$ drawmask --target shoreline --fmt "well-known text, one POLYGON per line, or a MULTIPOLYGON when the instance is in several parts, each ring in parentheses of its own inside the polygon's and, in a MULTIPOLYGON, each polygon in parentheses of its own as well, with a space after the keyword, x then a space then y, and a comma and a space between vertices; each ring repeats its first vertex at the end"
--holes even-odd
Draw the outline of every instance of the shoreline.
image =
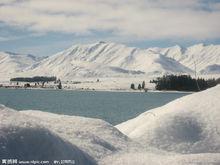
POLYGON ((146 92, 143 90, 138 90, 122 89, 90 89, 74 88, 65 88, 61 89, 51 88, 44 87, 46 88, 32 88, 16 87, 18 88, 14 87, 6 87, 2 86, 4 87, 0 87, 0 89, 10 89, 14 90, 18 89, 25 90, 46 90, 50 91, 54 90, 59 91, 72 91, 89 92, 117 92, 134 93, 190 93, 188 94, 197 93, 193 91, 177 91, 169 90, 171 91, 161 90, 162 91, 150 89, 146 92))

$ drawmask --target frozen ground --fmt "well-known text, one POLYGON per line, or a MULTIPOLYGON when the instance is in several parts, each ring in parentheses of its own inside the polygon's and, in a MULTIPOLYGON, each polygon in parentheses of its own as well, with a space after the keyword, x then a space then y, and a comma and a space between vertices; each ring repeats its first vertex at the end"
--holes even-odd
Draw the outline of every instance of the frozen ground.
POLYGON ((115 127, 102 120, 73 116, 58 115, 39 111, 23 111, 19 112, 0 105, 0 158, 6 157, 10 155, 24 159, 35 159, 47 158, 53 160, 54 158, 59 159, 74 159, 79 164, 98 164, 107 165, 112 164, 116 165, 127 164, 131 165, 136 164, 140 165, 143 164, 180 164, 184 165, 192 164, 201 165, 211 164, 216 165, 220 163, 220 85, 208 90, 183 97, 163 106, 144 113, 137 117, 121 124, 115 127))
POLYGON ((75 81, 82 82, 74 84, 69 81, 68 82, 64 82, 63 86, 67 89, 86 89, 95 90, 114 91, 112 90, 126 91, 131 90, 130 87, 132 83, 134 83, 136 89, 138 86, 138 84, 142 84, 143 80, 144 82, 145 80, 146 88, 154 89, 155 84, 151 83, 149 83, 152 78, 153 80, 153 77, 145 77, 141 76, 143 77, 138 77, 116 78, 88 78, 90 79, 80 78, 75 81), (97 81, 98 80, 100 81, 97 81))
MULTIPOLYGON (((95 90, 100 91, 98 90, 105 91, 130 91, 134 92, 134 90, 131 90, 130 87, 133 82, 135 85, 136 90, 138 86, 138 84, 142 84, 143 80, 144 82, 145 80, 146 88, 153 89, 154 89, 155 84, 151 83, 150 84, 150 80, 154 79, 154 77, 148 77, 140 76, 142 77, 138 77, 116 78, 94 78, 78 78, 71 80, 63 80, 62 82, 62 86, 64 90, 95 90)), ((16 86, 17 82, 1 81, 0 80, 0 84, 4 85, 5 86, 16 86)), ((44 83, 44 87, 49 88, 54 88, 58 85, 53 83, 55 82, 44 83)), ((19 82, 20 87, 21 86, 25 86, 23 85, 26 84, 26 82, 19 82)), ((36 84, 34 83, 30 83, 30 85, 34 86, 36 84)))

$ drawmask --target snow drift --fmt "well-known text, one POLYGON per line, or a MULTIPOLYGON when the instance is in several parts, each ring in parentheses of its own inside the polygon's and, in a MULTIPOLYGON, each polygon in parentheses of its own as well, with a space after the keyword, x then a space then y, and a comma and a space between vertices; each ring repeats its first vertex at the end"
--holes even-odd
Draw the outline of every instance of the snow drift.
POLYGON ((116 126, 119 130, 131 138, 137 141, 141 141, 145 146, 149 146, 164 150, 169 151, 180 153, 219 153, 220 151, 220 84, 218 86, 208 90, 183 97, 171 102, 166 105, 146 112, 135 118, 123 123, 116 126))
POLYGON ((0 141, 2 149, 0 151, 0 158, 4 159, 7 158, 14 158, 25 161, 32 160, 47 160, 52 162, 55 160, 74 160, 78 164, 95 164, 92 158, 82 151, 77 147, 69 143, 64 141, 60 138, 49 131, 45 129, 41 128, 31 128, 15 127, 11 126, 9 127, 5 127, 1 128, 1 134, 0 141))
POLYGON ((94 164, 105 156, 114 153, 123 149, 124 150, 130 146, 135 145, 128 138, 111 125, 104 121, 97 119, 92 119, 83 117, 59 115, 45 112, 29 110, 31 111, 15 111, 1 105, 0 110, 0 159, 9 158, 13 157, 22 160, 75 160, 75 163, 81 165, 94 164))
POLYGON ((74 160, 76 164, 96 164, 94 160, 88 154, 84 152, 76 146, 65 140, 53 133, 48 129, 39 125, 37 120, 28 116, 20 114, 19 112, 13 111, 1 106, 0 109, 0 122, 1 120, 0 129, 0 142, 1 146, 0 153, 0 159, 16 158, 16 159, 25 161, 32 160, 46 160, 50 161, 57 160, 74 160))
POLYGON ((121 150, 133 145, 132 141, 130 140, 123 134, 110 124, 102 120, 82 117, 74 116, 59 115, 46 112, 36 111, 31 110, 29 111, 20 111, 21 114, 24 114, 37 119, 38 123, 54 132, 62 138, 68 141, 73 144, 75 144, 87 153, 97 160, 105 156, 121 150))

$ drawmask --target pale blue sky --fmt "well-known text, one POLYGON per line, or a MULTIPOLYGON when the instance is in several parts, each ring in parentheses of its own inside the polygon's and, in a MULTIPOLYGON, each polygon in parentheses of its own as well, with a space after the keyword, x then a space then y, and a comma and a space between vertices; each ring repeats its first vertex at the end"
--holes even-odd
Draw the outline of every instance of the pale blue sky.
POLYGON ((74 44, 81 43, 91 43, 101 41, 121 43, 131 46, 144 48, 151 47, 163 47, 172 46, 178 44, 184 46, 200 43, 211 44, 220 44, 220 0, 138 0, 84 0, 82 1, 74 0, 0 0, 0 50, 43 56, 50 55, 69 47, 74 44))

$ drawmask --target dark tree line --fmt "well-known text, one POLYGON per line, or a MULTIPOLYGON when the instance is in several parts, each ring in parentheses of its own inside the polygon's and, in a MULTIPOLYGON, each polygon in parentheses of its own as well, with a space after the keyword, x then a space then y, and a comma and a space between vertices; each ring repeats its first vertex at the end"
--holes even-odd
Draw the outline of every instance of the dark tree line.
POLYGON ((57 79, 57 78, 53 76, 53 77, 40 76, 37 76, 33 77, 21 77, 11 78, 10 81, 25 82, 45 82, 56 81, 57 79))
POLYGON ((204 90, 208 88, 213 87, 220 83, 220 78, 216 80, 217 79, 210 79, 206 80, 202 78, 195 79, 188 75, 164 75, 163 77, 159 77, 155 80, 151 81, 151 83, 155 83, 156 85, 156 90, 167 90, 186 91, 197 91, 204 90))
MULTIPOLYGON (((142 84, 138 84, 137 89, 140 90, 145 89, 145 81, 143 81, 142 84)), ((131 89, 135 90, 135 84, 133 82, 130 87, 131 89)))

